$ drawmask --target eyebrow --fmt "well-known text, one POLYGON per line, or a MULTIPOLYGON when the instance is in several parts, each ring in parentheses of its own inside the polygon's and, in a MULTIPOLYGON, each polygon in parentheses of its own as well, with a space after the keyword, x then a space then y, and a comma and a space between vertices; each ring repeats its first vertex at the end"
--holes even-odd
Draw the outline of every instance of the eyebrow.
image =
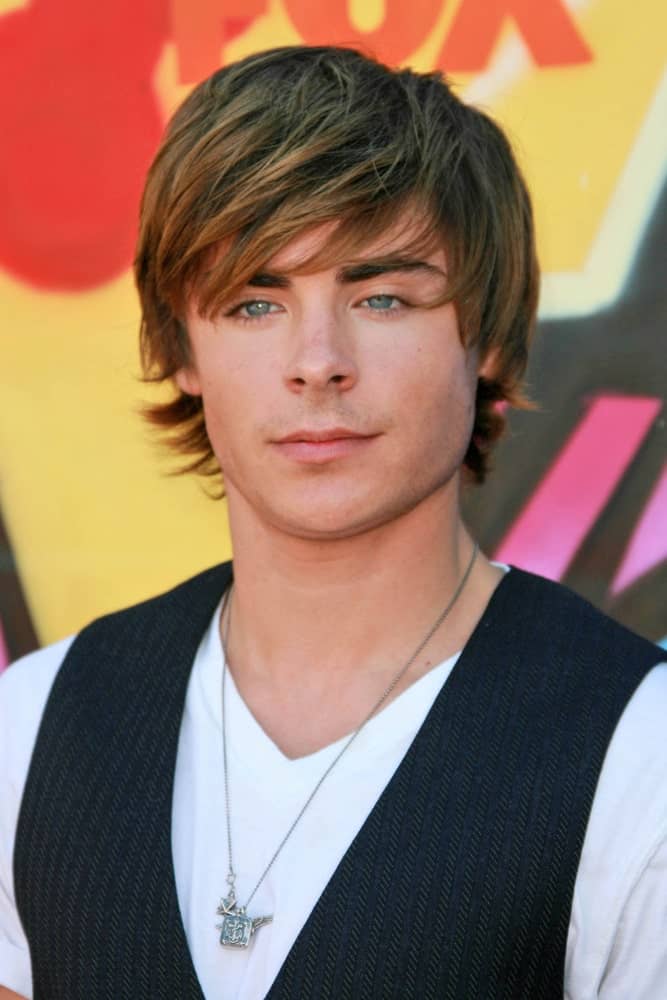
POLYGON ((267 272, 257 272, 247 282, 247 286, 266 288, 287 288, 291 286, 291 281, 286 275, 282 274, 267 272))
MULTIPOLYGON (((440 268, 425 261, 410 258, 396 257, 374 261, 370 260, 343 267, 336 274, 337 283, 345 284, 365 281, 385 274, 398 273, 410 273, 419 272, 445 279, 447 274, 440 268)), ((288 288, 292 285, 290 278, 285 274, 264 271, 255 273, 248 281, 248 286, 266 288, 288 288)))
POLYGON ((446 273, 440 268, 425 261, 409 258, 397 257, 395 258, 386 258, 376 261, 371 260, 344 267, 337 272, 336 279, 342 283, 352 283, 366 280, 386 274, 411 272, 424 273, 446 279, 446 273))

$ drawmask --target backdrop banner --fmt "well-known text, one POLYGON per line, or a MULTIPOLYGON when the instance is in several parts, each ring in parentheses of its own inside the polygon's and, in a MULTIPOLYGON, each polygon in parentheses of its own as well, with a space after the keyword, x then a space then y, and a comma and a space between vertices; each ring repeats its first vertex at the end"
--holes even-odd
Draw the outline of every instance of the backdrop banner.
POLYGON ((9 660, 78 629, 93 617, 152 595, 231 553, 224 503, 209 499, 201 480, 167 475, 174 464, 140 420, 141 403, 160 392, 141 383, 137 347, 139 317, 131 270, 141 186, 165 122, 194 84, 219 66, 253 52, 285 44, 348 44, 393 64, 446 72, 464 99, 484 107, 507 129, 534 195, 543 275, 539 330, 527 382, 537 410, 511 413, 509 432, 498 448, 487 485, 465 489, 466 515, 487 554, 564 582, 631 627, 658 642, 667 636, 667 470, 665 459, 667 176, 667 4, 647 0, 343 0, 117 0, 93 4, 85 0, 0 0, 0 409, 0 670, 9 660))

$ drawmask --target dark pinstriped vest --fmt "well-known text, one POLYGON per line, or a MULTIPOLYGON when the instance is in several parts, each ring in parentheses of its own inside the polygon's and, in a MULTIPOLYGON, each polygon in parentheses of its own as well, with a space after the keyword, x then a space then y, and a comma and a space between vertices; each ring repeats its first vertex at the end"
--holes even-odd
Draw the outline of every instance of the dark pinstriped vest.
MULTIPOLYGON (((612 622, 570 592, 515 569, 505 577, 405 757, 339 865, 294 944, 269 993, 270 1000, 501 1000, 562 999, 565 946, 575 878, 590 808, 605 752, 623 708, 647 670, 661 659, 661 651, 612 622)), ((94 622, 76 639, 54 684, 40 729, 21 808, 15 851, 15 887, 20 914, 30 943, 36 1000, 203 1000, 179 913, 171 854, 171 803, 179 728, 193 657, 230 574, 229 565, 208 571, 159 598, 94 622)))

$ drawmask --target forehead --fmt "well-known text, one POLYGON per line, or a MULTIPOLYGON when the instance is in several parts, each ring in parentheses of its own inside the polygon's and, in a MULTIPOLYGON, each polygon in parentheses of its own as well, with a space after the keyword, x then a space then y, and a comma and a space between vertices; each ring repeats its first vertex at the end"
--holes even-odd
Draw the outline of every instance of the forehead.
POLYGON ((335 268, 351 263, 400 257, 408 258, 417 257, 437 263, 444 267, 445 253, 444 240, 435 236, 430 225, 414 213, 402 213, 388 224, 381 232, 364 239, 363 233, 343 221, 333 220, 308 228, 294 237, 266 261, 266 270, 279 273, 308 273, 335 268))
MULTIPOLYGON (((282 240, 275 232, 260 230, 253 240, 237 243, 234 237, 216 243, 207 251, 193 280, 182 292, 179 308, 195 301, 200 315, 209 315, 229 302, 245 288, 254 285, 280 284, 299 274, 340 273, 349 269, 359 269, 372 264, 377 273, 400 270, 408 273, 411 261, 422 262, 422 274, 432 265, 451 284, 453 277, 447 263, 444 233, 434 218, 409 206, 389 213, 384 211, 373 216, 350 215, 292 229, 282 240)), ((363 280, 358 275, 352 280, 363 280)))

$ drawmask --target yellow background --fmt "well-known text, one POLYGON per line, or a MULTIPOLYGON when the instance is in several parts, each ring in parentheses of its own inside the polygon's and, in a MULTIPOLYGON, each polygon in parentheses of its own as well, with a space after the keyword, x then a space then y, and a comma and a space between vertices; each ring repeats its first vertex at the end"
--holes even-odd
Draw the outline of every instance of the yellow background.
MULTIPOLYGON (((137 415, 140 402, 151 394, 138 380, 137 338, 138 314, 130 273, 85 295, 42 293, 0 273, 0 458, 2 511, 40 641, 47 642, 73 631, 97 614, 147 596, 230 554, 224 504, 211 502, 199 480, 166 476, 169 466, 137 415)), ((544 278, 543 315, 566 315, 596 309, 618 295, 665 171, 667 132, 665 64, 667 6, 654 0, 593 0, 569 5, 578 28, 595 54, 590 64, 560 68, 537 68, 512 24, 508 22, 485 73, 456 81, 462 95, 490 109, 512 136, 534 194, 544 278)), ((223 63, 255 50, 301 41, 278 1, 220 53, 223 63)), ((188 90, 177 81, 177 47, 167 44, 155 72, 155 84, 166 117, 188 90)), ((420 71, 432 68, 458 3, 445 3, 439 23, 408 62, 420 71)), ((355 0, 350 11, 361 31, 377 24, 384 14, 380 0, 355 0)), ((20 5, 3 2, 0 13, 20 5)))

